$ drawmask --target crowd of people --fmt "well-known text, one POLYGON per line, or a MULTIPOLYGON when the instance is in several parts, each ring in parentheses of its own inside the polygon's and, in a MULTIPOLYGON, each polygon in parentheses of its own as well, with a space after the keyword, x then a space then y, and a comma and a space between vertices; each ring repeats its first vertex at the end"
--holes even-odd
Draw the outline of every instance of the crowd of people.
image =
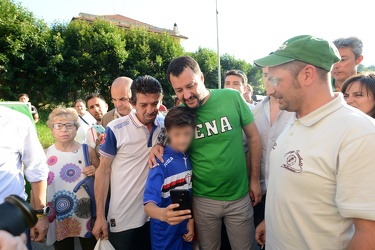
MULTIPOLYGON (((57 249, 74 249, 77 237, 83 250, 93 250, 99 239, 108 240, 116 250, 139 249, 199 249, 203 250, 232 249, 375 249, 375 201, 371 198, 375 185, 375 173, 373 169, 375 141, 375 73, 358 73, 357 69, 363 58, 361 40, 355 37, 341 38, 333 42, 307 35, 290 38, 271 54, 253 62, 261 68, 266 98, 257 103, 252 98, 253 91, 244 72, 238 69, 226 71, 223 90, 207 89, 198 63, 193 58, 186 56, 175 58, 168 67, 167 76, 176 95, 175 106, 166 113, 166 107, 161 108, 164 90, 158 80, 148 75, 135 78, 119 77, 113 81, 110 92, 114 109, 108 112, 108 104, 100 94, 89 94, 85 100, 78 99, 72 108, 58 107, 50 113, 47 123, 56 142, 43 152, 32 123, 26 116, 10 109, 0 106, 0 184, 0 203, 11 193, 26 199, 24 176, 32 184, 31 204, 36 210, 49 206, 50 212, 44 216, 39 216, 36 226, 24 235, 14 237, 0 230, 0 249, 31 249, 30 241, 43 241, 57 249), (188 196, 191 206, 171 202, 175 191, 188 196), (90 189, 89 180, 94 183, 90 189)), ((27 94, 20 94, 20 101, 29 102, 27 94)), ((34 121, 39 120, 34 107, 34 121)))

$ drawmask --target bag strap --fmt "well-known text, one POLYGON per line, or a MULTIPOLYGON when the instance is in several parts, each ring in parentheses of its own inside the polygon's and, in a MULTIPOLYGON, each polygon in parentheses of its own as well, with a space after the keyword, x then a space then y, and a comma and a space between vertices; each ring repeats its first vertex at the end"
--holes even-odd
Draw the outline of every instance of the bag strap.
POLYGON ((81 120, 89 126, 90 126, 88 122, 80 115, 78 115, 81 120))
POLYGON ((90 160, 89 153, 88 145, 86 143, 82 144, 82 145, 84 156, 85 164, 86 166, 90 166, 91 164, 90 160))
MULTIPOLYGON (((84 156, 85 165, 87 166, 90 166, 90 161, 88 146, 85 142, 83 145, 82 143, 82 147, 84 156)), ((91 177, 87 177, 82 180, 74 187, 73 192, 75 192, 76 193, 82 185, 83 184, 91 177)))

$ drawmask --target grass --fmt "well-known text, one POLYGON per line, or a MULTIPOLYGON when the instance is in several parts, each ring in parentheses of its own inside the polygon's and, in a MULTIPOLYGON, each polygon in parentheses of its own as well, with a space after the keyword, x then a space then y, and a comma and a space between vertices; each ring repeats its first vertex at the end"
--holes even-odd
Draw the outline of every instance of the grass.
POLYGON ((48 119, 49 111, 43 110, 39 110, 39 114, 40 118, 39 122, 36 124, 36 128, 38 133, 38 136, 43 148, 46 149, 54 143, 55 141, 49 128, 46 123, 47 119, 48 119))

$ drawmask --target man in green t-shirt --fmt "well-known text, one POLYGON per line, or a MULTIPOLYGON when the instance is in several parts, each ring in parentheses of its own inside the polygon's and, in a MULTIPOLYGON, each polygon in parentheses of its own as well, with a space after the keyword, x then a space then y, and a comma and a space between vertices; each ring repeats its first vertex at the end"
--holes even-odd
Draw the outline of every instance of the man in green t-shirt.
MULTIPOLYGON (((222 219, 224 220, 232 250, 252 249, 255 244, 254 237, 253 206, 261 200, 260 180, 260 159, 261 143, 252 113, 238 91, 228 89, 220 90, 208 90, 204 84, 204 77, 197 62, 192 57, 180 57, 175 59, 170 63, 167 74, 178 98, 188 107, 196 110, 197 118, 195 137, 189 150, 193 171, 194 184, 193 191, 194 215, 200 249, 220 249, 222 219), (242 130, 246 135, 250 146, 249 155, 250 172, 248 176, 242 138, 242 130)), ((156 146, 153 151, 160 160, 161 147, 156 146)), ((150 156, 151 162, 154 156, 150 156)))

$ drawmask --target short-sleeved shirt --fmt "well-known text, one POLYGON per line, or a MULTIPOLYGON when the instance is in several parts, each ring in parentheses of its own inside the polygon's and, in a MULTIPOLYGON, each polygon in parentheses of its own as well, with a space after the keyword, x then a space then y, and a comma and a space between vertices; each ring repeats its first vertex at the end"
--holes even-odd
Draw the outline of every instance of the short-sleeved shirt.
POLYGON ((223 89, 221 90, 210 90, 210 95, 206 103, 197 109, 197 122, 195 136, 190 148, 190 155, 194 176, 194 187, 193 192, 195 196, 217 200, 229 201, 239 199, 248 194, 249 185, 242 135, 243 128, 253 122, 254 118, 249 108, 238 91, 229 89, 223 89))
POLYGON ((375 123, 373 119, 353 108, 347 106, 341 94, 336 94, 335 99, 300 119, 292 119, 285 131, 281 134, 274 145, 271 155, 269 183, 267 192, 266 213, 267 249, 322 249, 333 250, 346 249, 355 231, 352 218, 375 220, 375 201, 374 197, 375 183, 374 153, 375 143, 375 123))
POLYGON ((130 229, 141 227, 148 219, 144 211, 143 204, 143 198, 144 190, 148 174, 148 158, 151 148, 156 144, 158 136, 161 130, 159 123, 160 116, 156 119, 150 134, 148 127, 142 124, 138 119, 134 110, 128 116, 122 117, 112 121, 107 126, 104 141, 100 148, 100 154, 105 157, 113 159, 111 166, 111 198, 108 217, 111 232, 121 232, 130 229))
POLYGON ((0 204, 8 195, 15 194, 26 200, 27 196, 25 188, 24 174, 29 182, 38 182, 43 180, 47 180, 48 172, 48 168, 44 151, 38 139, 34 124, 31 121, 27 116, 19 112, 6 107, 0 106, 0 176, 0 204), (25 166, 24 171, 22 164, 25 166))
POLYGON ((259 133, 262 145, 261 166, 260 181, 262 193, 265 194, 267 189, 269 173, 269 159, 272 148, 275 142, 278 137, 283 131, 290 120, 295 116, 295 112, 288 112, 284 110, 280 110, 279 114, 271 126, 270 119, 270 97, 266 97, 261 103, 258 103, 256 107, 252 110, 257 128, 259 133))
MULTIPOLYGON (((150 202, 155 203, 158 207, 163 208, 168 207, 172 202, 170 196, 170 190, 179 189, 191 190, 192 186, 192 169, 188 155, 178 152, 177 152, 168 146, 165 149, 163 156, 164 163, 158 162, 159 166, 156 167, 150 170, 146 186, 143 200, 145 205, 150 202)), ((186 242, 183 239, 183 235, 187 233, 187 220, 184 221, 177 225, 172 226, 165 222, 151 218, 151 225, 150 225, 152 245, 152 249, 158 250, 169 249, 192 249, 192 243, 186 242)))

